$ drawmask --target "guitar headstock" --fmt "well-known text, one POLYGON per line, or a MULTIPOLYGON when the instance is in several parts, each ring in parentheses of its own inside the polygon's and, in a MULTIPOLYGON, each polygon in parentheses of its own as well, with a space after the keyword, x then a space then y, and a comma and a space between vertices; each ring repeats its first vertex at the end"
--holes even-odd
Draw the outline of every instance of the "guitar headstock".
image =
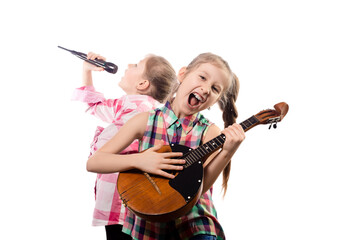
MULTIPOLYGON (((276 109, 272 109, 264 110, 253 116, 259 121, 259 124, 270 124, 274 124, 274 128, 276 128, 276 123, 281 121, 285 116, 287 113, 289 108, 288 104, 284 102, 281 102, 273 106, 276 109)), ((271 127, 271 125, 270 126, 269 130, 271 127)))

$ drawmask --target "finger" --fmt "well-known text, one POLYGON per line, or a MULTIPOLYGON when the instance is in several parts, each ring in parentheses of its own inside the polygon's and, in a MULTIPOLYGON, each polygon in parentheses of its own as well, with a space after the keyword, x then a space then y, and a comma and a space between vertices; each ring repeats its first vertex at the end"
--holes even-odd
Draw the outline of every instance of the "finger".
POLYGON ((160 168, 164 170, 174 170, 179 171, 183 170, 183 166, 168 164, 163 164, 159 166, 161 167, 160 168))
POLYGON ((96 54, 92 52, 89 52, 87 55, 88 60, 89 59, 93 59, 91 58, 96 54))
POLYGON ((165 164, 180 165, 184 164, 187 162, 183 159, 173 159, 165 158, 163 162, 165 164))
POLYGON ((92 70, 97 71, 104 71, 104 68, 100 67, 96 67, 92 70))
POLYGON ((93 60, 99 57, 101 55, 94 53, 91 52, 90 56, 89 54, 89 59, 93 60))
POLYGON ((234 134, 234 131, 230 128, 232 127, 229 127, 225 129, 222 131, 223 135, 224 133, 226 137, 228 140, 231 136, 232 138, 234 134))
POLYGON ((150 149, 154 150, 152 151, 157 151, 161 149, 161 148, 164 144, 162 140, 161 143, 157 145, 156 145, 150 149))
POLYGON ((170 158, 179 157, 183 156, 183 153, 181 152, 164 152, 166 153, 162 153, 162 157, 166 158, 170 158))
POLYGON ((231 129, 230 127, 229 131, 233 137, 237 137, 241 136, 242 132, 241 134, 241 129, 236 126, 231 126, 231 129))
POLYGON ((242 135, 246 134, 245 133, 242 127, 240 127, 242 126, 238 124, 234 124, 234 128, 235 128, 238 134, 242 135))
POLYGON ((95 55, 92 55, 90 59, 93 60, 97 59, 99 56, 98 54, 93 54, 95 55))
POLYGON ((170 179, 176 178, 175 177, 175 176, 171 174, 161 170, 158 170, 160 171, 156 174, 170 179))
POLYGON ((243 138, 245 137, 245 133, 243 128, 240 126, 242 125, 236 124, 234 125, 234 129, 236 129, 236 133, 238 137, 239 136, 243 138))
POLYGON ((237 125, 233 125, 232 130, 234 132, 232 132, 234 139, 236 139, 240 141, 243 141, 245 137, 245 133, 243 129, 240 125, 236 124, 237 125))
POLYGON ((223 133, 225 134, 227 141, 231 141, 230 142, 234 141, 238 141, 239 140, 240 142, 243 137, 241 132, 237 129, 230 127, 226 129, 225 129, 223 133))
POLYGON ((225 129, 224 129, 222 133, 227 134, 230 136, 237 136, 243 134, 244 132, 242 128, 239 124, 234 124, 230 126, 225 129))
POLYGON ((101 60, 106 61, 106 58, 100 55, 99 54, 96 58, 101 60))

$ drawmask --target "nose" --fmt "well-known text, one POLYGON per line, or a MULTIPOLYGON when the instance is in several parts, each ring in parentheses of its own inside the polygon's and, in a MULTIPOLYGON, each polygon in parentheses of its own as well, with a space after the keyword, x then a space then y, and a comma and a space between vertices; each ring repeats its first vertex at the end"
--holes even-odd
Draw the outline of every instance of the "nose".
POLYGON ((210 92, 210 87, 207 83, 205 86, 204 84, 201 88, 201 89, 203 92, 203 93, 208 95, 210 92))
POLYGON ((128 64, 128 68, 130 68, 134 66, 134 64, 128 64))

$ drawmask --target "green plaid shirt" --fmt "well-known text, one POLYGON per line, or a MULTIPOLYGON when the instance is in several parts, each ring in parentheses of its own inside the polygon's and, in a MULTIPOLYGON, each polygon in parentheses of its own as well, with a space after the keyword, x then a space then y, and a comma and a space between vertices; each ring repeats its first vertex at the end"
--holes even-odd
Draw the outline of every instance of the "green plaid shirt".
MULTIPOLYGON (((135 239, 148 239, 155 240, 162 239, 166 240, 173 239, 187 239, 199 234, 207 234, 217 236, 217 239, 226 239, 223 230, 217 219, 217 214, 212 199, 212 189, 203 194, 195 205, 187 215, 166 223, 148 222, 132 214, 128 214, 123 227, 123 231, 131 236, 135 239)), ((169 101, 163 107, 151 111, 148 121, 146 131, 139 145, 139 151, 145 150, 158 144, 163 140, 167 145, 174 143, 184 145, 188 147, 195 148, 201 145, 201 140, 211 124, 203 115, 199 113, 186 117, 182 119, 178 119, 172 110, 169 101)))

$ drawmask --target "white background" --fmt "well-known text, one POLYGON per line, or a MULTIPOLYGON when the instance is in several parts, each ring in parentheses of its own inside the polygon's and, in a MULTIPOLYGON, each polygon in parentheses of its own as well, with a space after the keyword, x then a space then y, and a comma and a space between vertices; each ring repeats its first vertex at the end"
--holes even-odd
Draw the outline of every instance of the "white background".
MULTIPOLYGON (((95 86, 109 98, 115 98, 123 94, 117 85, 128 63, 136 62, 149 53, 161 55, 168 59, 177 71, 200 53, 210 51, 226 59, 240 79, 241 87, 237 106, 239 110, 239 122, 264 109, 273 107, 276 102, 286 101, 290 107, 289 113, 276 130, 269 131, 266 126, 259 126, 247 133, 247 138, 234 157, 228 193, 223 200, 220 191, 220 181, 215 185, 214 198, 220 220, 228 239, 349 239, 360 239, 359 146, 359 97, 360 31, 359 7, 356 1, 194 1, 33 1, 8 1, 1 6, 0 14, 1 34, 0 54, 1 72, 1 158, 0 239, 105 239, 104 228, 91 226, 95 174, 86 172, 85 166, 95 127, 101 123, 84 113, 85 108, 81 103, 69 101, 73 90, 81 84, 82 61, 60 49, 58 45, 82 52, 95 51, 120 66, 116 76, 105 72, 94 74, 95 86)), ((222 128, 221 118, 215 107, 203 113, 222 128)))

